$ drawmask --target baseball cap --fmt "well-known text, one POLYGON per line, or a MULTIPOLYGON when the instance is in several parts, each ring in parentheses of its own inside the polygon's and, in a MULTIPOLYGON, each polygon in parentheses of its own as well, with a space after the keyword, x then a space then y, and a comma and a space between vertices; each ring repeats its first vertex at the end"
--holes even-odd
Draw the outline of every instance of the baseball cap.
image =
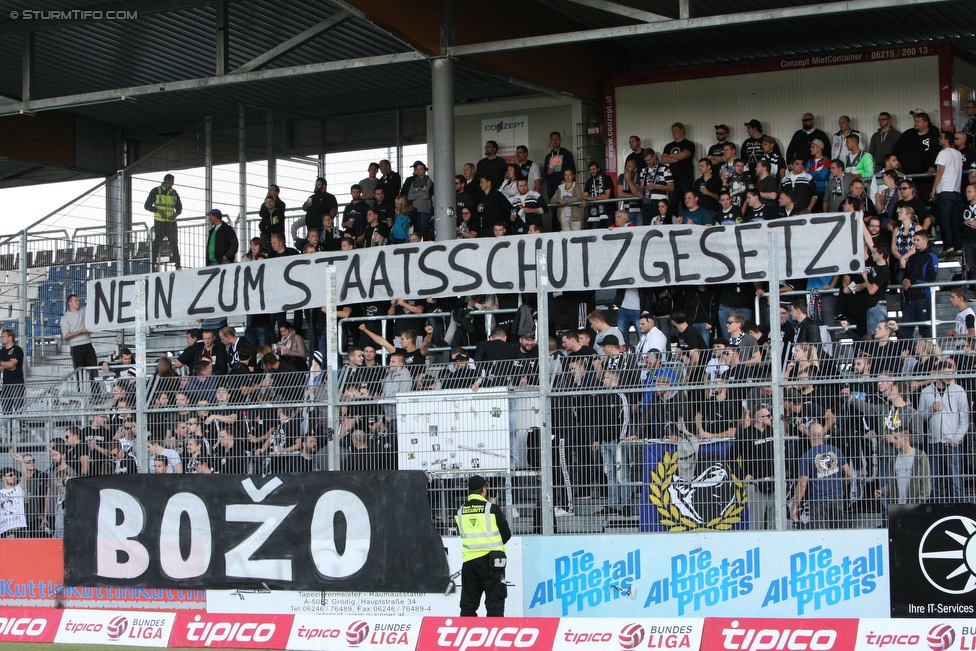
POLYGON ((220 210, 215 208, 210 210, 207 214, 207 216, 213 215, 216 216, 220 217, 222 219, 224 216, 220 210))
POLYGON ((468 489, 469 493, 477 493, 481 491, 487 484, 485 478, 479 475, 475 475, 470 477, 468 483, 468 489))
POLYGON ((751 127, 756 129, 762 131, 762 123, 756 119, 753 119, 743 124, 747 127, 751 127))
POLYGON ((416 168, 418 166, 423 166, 425 170, 428 169, 426 165, 426 164, 419 160, 418 160, 413 163, 412 168, 416 168))
POLYGON ((600 345, 603 346, 610 345, 617 346, 621 345, 619 339, 614 335, 608 335, 603 338, 600 345))
POLYGON ((813 139, 811 142, 812 145, 816 145, 822 149, 824 149, 825 145, 823 141, 820 139, 813 139))
POLYGON ((730 133, 730 129, 727 125, 723 124, 715 125, 714 129, 717 130, 715 131, 722 130, 726 132, 726 133, 730 133))
POLYGON ((917 108, 909 112, 913 117, 920 117, 930 122, 932 122, 927 112, 919 108, 917 108))

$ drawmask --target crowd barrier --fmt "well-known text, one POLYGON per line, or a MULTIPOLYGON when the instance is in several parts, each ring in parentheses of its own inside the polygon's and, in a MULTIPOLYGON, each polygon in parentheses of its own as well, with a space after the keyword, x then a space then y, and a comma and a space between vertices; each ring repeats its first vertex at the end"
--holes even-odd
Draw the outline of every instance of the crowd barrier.
POLYGON ((872 651, 883 649, 946 651, 953 649, 968 651, 976 648, 976 620, 813 618, 608 618, 600 619, 548 618, 374 617, 246 614, 207 614, 40 608, 0 608, 0 643, 23 642, 118 645, 165 648, 218 648, 344 651, 355 649, 396 649, 404 651, 531 649, 535 651, 591 651, 645 649, 662 649, 762 651, 788 649, 792 651, 872 651))

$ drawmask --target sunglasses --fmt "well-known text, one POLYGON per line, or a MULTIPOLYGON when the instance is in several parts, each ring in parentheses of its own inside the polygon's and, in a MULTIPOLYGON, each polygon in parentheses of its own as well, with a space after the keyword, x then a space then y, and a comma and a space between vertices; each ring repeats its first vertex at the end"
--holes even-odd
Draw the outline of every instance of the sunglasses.
POLYGON ((905 186, 907 187, 899 187, 898 190, 901 191, 907 191, 911 189, 912 188, 905 186))
POLYGON ((729 325, 733 324, 738 323, 737 321, 733 320, 727 320, 725 325, 729 325))

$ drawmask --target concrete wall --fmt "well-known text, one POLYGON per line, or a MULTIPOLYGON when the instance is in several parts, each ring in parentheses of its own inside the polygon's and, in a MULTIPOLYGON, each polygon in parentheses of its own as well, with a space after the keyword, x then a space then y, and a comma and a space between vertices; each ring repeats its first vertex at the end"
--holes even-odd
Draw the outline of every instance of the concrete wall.
MULTIPOLYGON (((461 105, 455 107, 455 173, 459 175, 465 162, 475 163, 484 156, 482 120, 519 116, 527 116, 527 138, 525 144, 529 149, 529 158, 541 166, 548 149, 549 134, 553 131, 561 131, 563 146, 576 153, 576 126, 582 119, 581 102, 570 98, 562 99, 543 97, 530 97, 517 100, 461 105)), ((432 120, 432 112, 428 109, 428 128, 429 144, 432 152, 437 129, 432 120)))

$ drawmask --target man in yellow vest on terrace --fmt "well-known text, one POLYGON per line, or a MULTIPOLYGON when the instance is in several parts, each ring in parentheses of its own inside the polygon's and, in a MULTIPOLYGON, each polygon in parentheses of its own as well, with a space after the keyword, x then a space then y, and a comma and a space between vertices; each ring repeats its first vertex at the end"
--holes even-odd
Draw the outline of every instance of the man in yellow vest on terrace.
POLYGON ((144 206, 145 210, 154 213, 154 236, 152 248, 152 263, 155 271, 157 265, 163 240, 168 239, 170 243, 172 254, 171 258, 177 270, 181 269, 176 219, 182 212, 182 205, 179 195, 173 188, 175 177, 171 174, 166 174, 161 185, 151 191, 144 206))
POLYGON ((503 617, 507 588, 505 581, 505 568, 507 561, 504 544, 511 538, 511 532, 505 516, 499 506, 488 501, 487 497, 488 491, 486 480, 477 475, 470 477, 468 484, 469 498, 459 510, 455 518, 462 544, 462 582, 460 598, 460 616, 476 616, 483 593, 485 597, 485 608, 489 617, 503 617))

